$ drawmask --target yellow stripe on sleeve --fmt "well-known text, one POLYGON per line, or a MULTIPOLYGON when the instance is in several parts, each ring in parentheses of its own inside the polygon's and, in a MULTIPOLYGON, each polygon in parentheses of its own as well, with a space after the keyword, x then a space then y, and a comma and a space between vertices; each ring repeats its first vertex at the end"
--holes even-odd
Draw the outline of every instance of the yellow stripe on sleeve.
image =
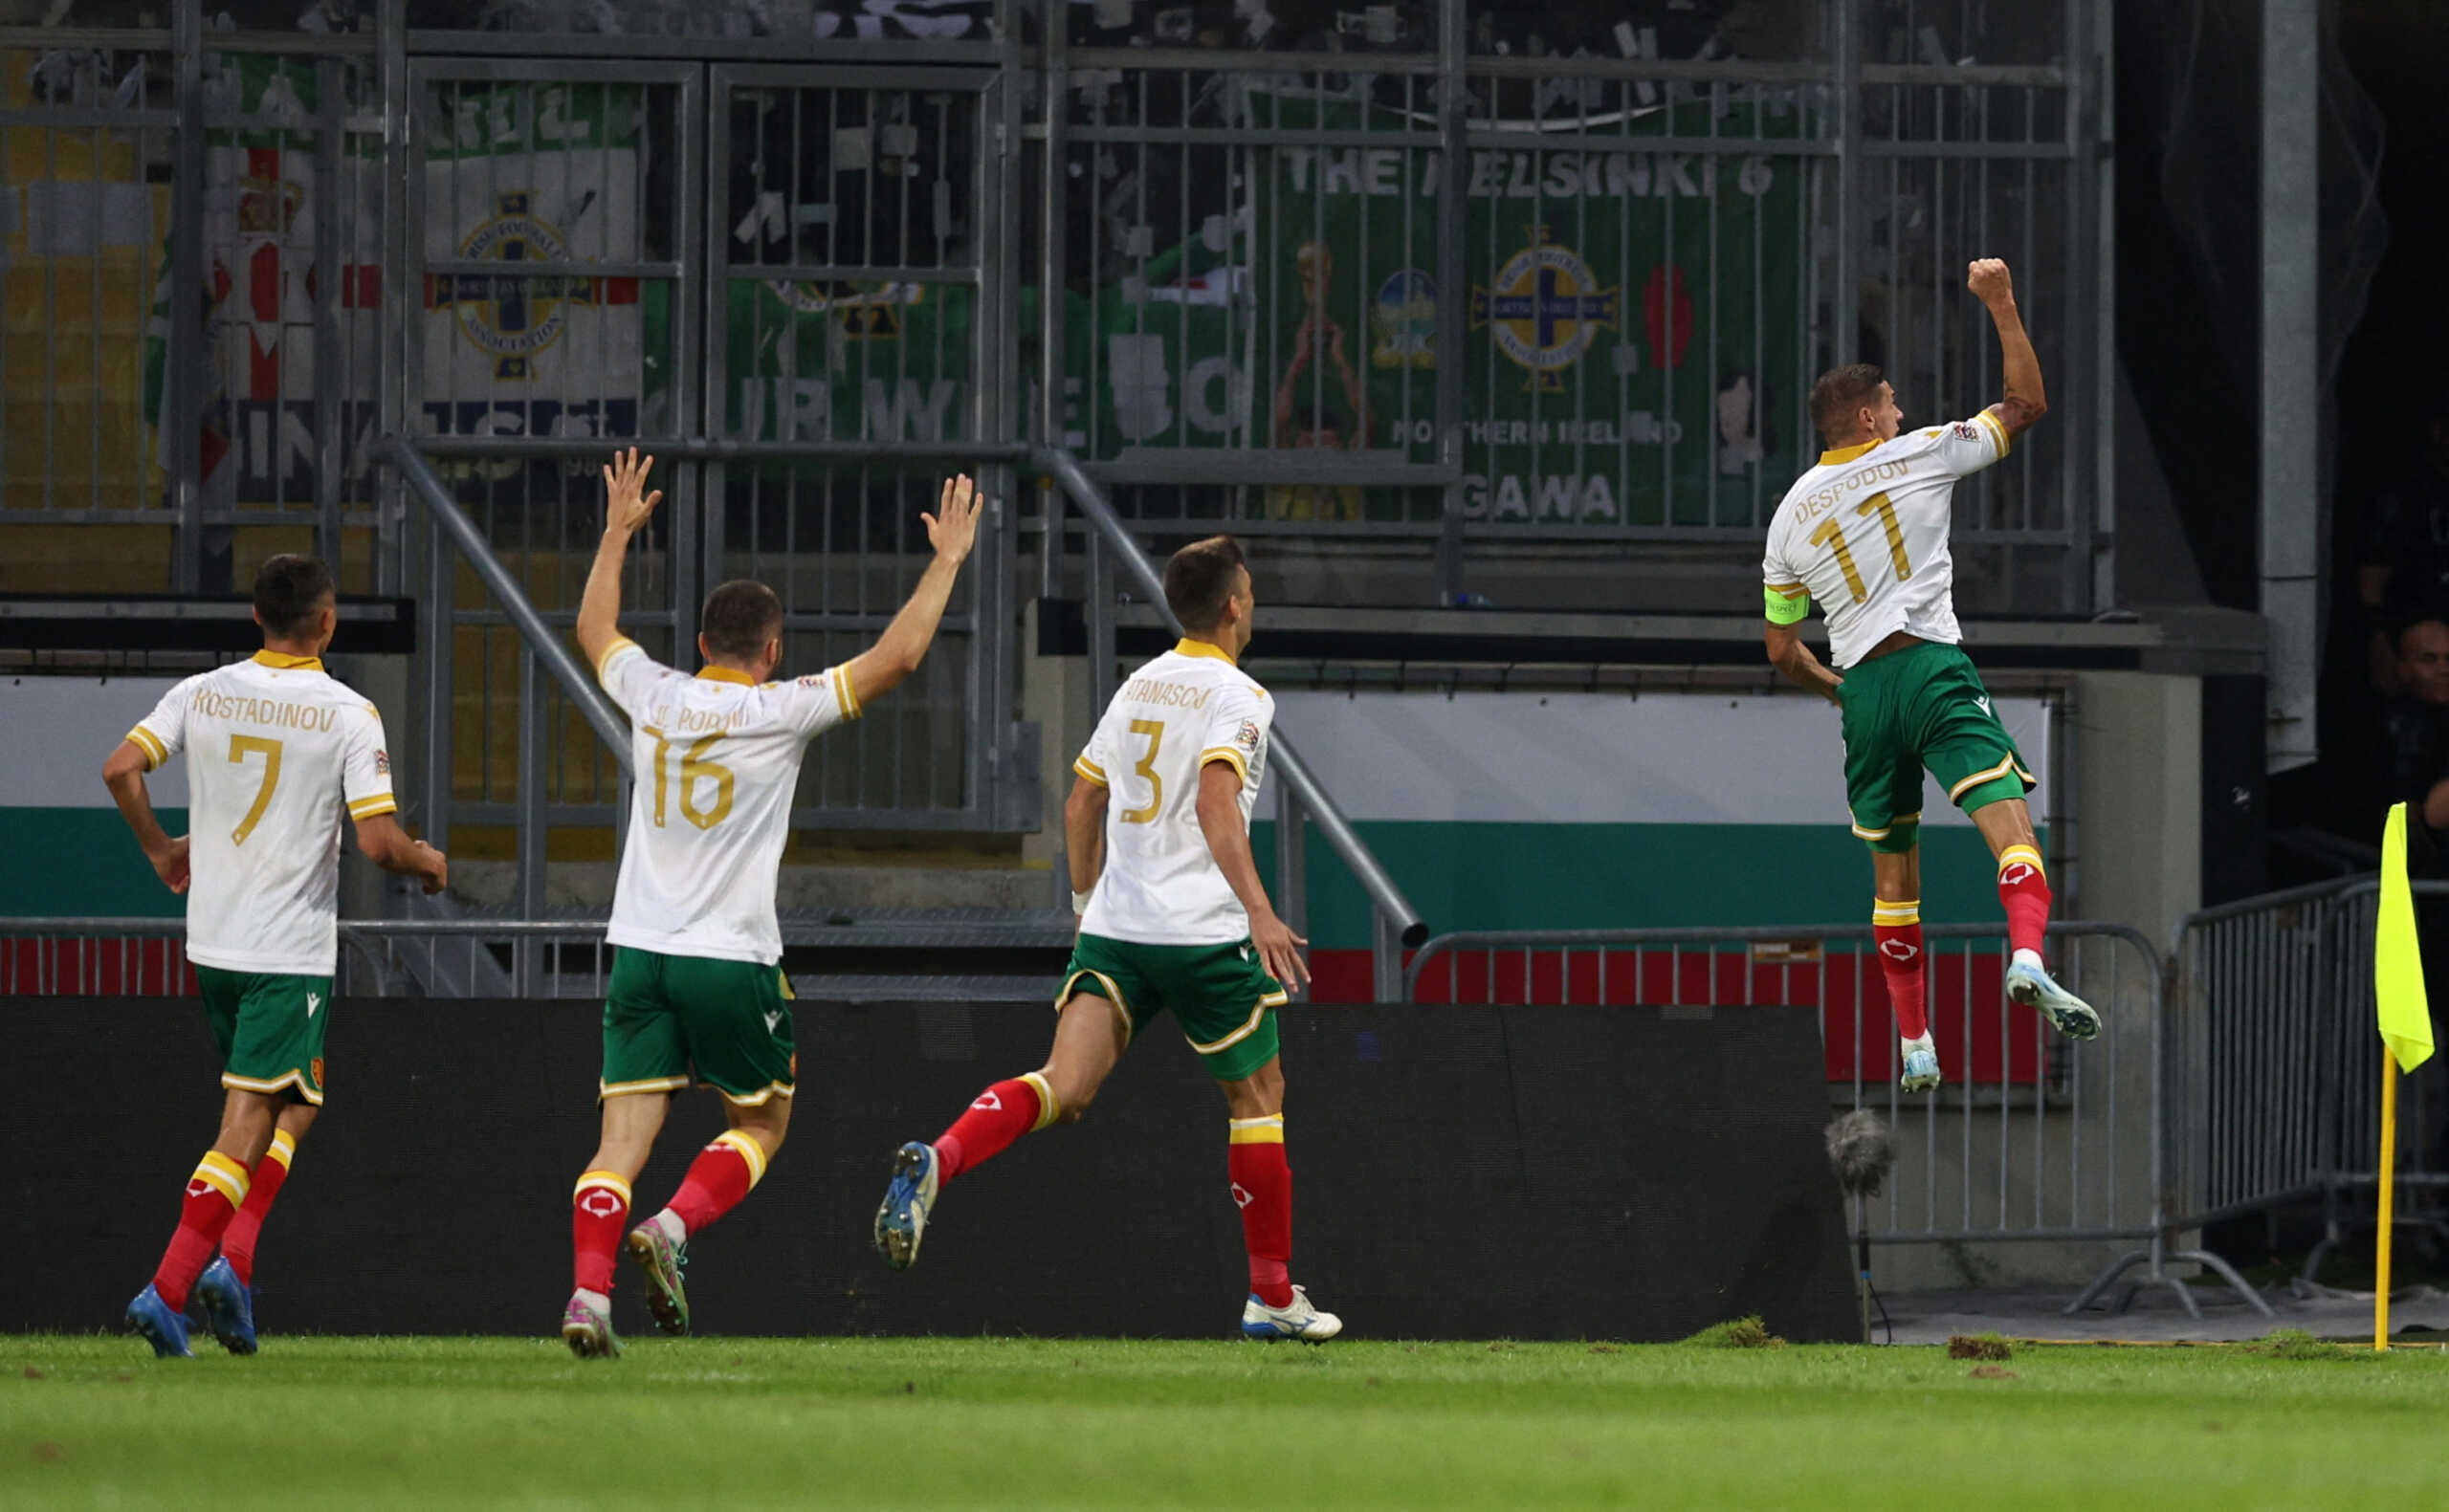
POLYGON ((1202 751, 1198 764, 1202 767, 1212 762, 1225 762, 1231 765, 1246 782, 1249 777, 1247 759, 1239 749, 1232 747, 1215 747, 1202 751))
POLYGON ((396 812, 397 807, 394 796, 389 794, 376 794, 348 804, 349 817, 354 821, 361 821, 385 814, 396 812))
POLYGON ((1073 769, 1078 776, 1101 787, 1110 786, 1109 781, 1103 770, 1087 758, 1085 755, 1075 759, 1073 769))
POLYGON ((146 755, 148 771, 159 767, 167 759, 166 745, 141 724, 128 731, 126 740, 137 745, 146 755))
POLYGON ((638 649, 637 643, 625 637, 616 637, 598 660, 595 668, 599 683, 604 682, 609 665, 613 659, 626 649, 638 649))
POLYGON ((864 712, 857 697, 847 663, 834 667, 831 671, 838 704, 846 720, 858 719, 864 712))
POLYGON ((2003 459, 2011 451, 2013 438, 1992 410, 1984 409, 1978 412, 1976 419, 1987 426, 1995 437, 1999 457, 2003 459))

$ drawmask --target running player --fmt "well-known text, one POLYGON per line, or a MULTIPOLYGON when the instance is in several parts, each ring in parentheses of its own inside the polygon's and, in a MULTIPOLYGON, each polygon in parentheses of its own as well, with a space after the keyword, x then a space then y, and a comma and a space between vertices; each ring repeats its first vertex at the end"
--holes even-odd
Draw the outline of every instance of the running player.
POLYGON ((2005 975, 2008 997, 2039 1011, 2068 1039, 2088 1040, 2100 1031, 2099 1014, 2051 978, 2041 955, 2052 898, 2024 796, 2034 784, 1967 656, 1953 607, 1949 536, 1955 482, 1993 464, 2047 411, 2042 378, 2002 260, 1971 262, 1967 285, 1990 312, 2002 350, 2005 397, 1971 419, 1900 436, 1901 412, 1878 367, 1856 363, 1822 374, 1811 392, 1812 418, 1830 449, 1789 490, 1771 522, 1764 563, 1767 657, 1791 680, 1840 704, 1853 831, 1873 852, 1875 938, 1902 1044, 1905 1090, 1934 1089, 1943 1079, 1927 1023, 1917 837, 1926 765, 1971 819, 1994 853, 2013 955, 2005 975), (1819 661, 1798 631, 1816 598, 1827 618, 1835 672, 1819 661))
POLYGON ((1241 1326, 1247 1337, 1327 1340, 1342 1326, 1289 1281, 1292 1184, 1284 1148, 1283 1088, 1274 1009, 1288 999, 1282 981, 1307 981, 1300 940, 1275 913, 1258 879, 1247 835, 1248 814, 1263 778, 1272 706, 1265 690, 1236 664, 1250 639, 1254 596, 1239 544, 1222 536, 1186 545, 1166 563, 1162 589, 1184 636, 1174 648, 1136 671, 1114 698, 1075 767, 1064 822, 1080 932, 1056 1000, 1059 1015, 1049 1060, 1041 1069, 989 1085, 936 1142, 902 1145, 873 1230, 877 1249, 894 1269, 912 1265, 941 1185, 1002 1151, 1023 1134, 1080 1119, 1136 1032, 1170 1007, 1227 1105, 1230 1194, 1242 1212, 1250 1286, 1241 1326))
POLYGON ((165 885, 188 898, 188 955, 196 967, 208 1023, 224 1062, 225 1105, 218 1136, 187 1185, 181 1220, 150 1283, 130 1303, 125 1317, 161 1356, 188 1356, 190 1299, 216 1339, 233 1354, 256 1350, 251 1290, 256 1235, 323 1100, 324 1049, 337 952, 337 877, 342 817, 352 821, 360 851, 385 870, 421 878, 429 894, 446 885, 446 858, 398 826, 380 714, 370 703, 324 671, 320 658, 337 626, 335 584, 327 567, 310 557, 283 555, 266 560, 254 582, 254 611, 265 646, 251 659, 180 681, 106 758, 102 775, 130 828, 165 885), (168 838, 153 810, 144 774, 188 750, 190 835, 168 838))
POLYGON ((938 515, 922 515, 936 555, 907 603, 872 647, 845 664, 786 683, 768 682, 783 655, 783 611, 773 591, 755 581, 726 581, 706 599, 697 646, 705 663, 695 678, 658 664, 617 631, 622 566, 629 541, 662 497, 642 493, 652 460, 631 449, 606 468, 607 528, 584 592, 576 635, 608 694, 631 717, 635 789, 607 937, 616 950, 604 1016, 600 1145, 577 1183, 573 1200, 574 1290, 563 1314, 563 1337, 581 1358, 618 1355, 607 1302, 634 1179, 651 1152, 673 1093, 700 1082, 722 1093, 729 1129, 700 1151, 670 1204, 626 1235, 658 1328, 686 1334, 690 1319, 680 1274, 687 1241, 741 1200, 761 1177, 784 1137, 795 1082, 794 1041, 776 910, 777 876, 806 744, 900 683, 921 665, 976 534, 972 480, 960 476, 944 484, 938 515))

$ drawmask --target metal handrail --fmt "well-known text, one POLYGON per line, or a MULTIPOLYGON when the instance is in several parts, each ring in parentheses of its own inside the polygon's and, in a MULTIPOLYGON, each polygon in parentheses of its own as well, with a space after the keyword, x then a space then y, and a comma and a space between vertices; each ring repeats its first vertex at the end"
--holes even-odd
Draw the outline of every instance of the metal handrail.
MULTIPOLYGON (((1282 775, 1287 792, 1319 828, 1331 848, 1360 884, 1379 918, 1391 926, 1402 948, 1417 948, 1428 939, 1428 926, 1315 778, 1279 726, 1270 734, 1272 768, 1282 775)), ((1179 635, 1182 626, 1165 603, 1160 573, 1075 456, 1066 449, 1052 449, 1034 453, 1031 461, 1055 480, 1069 499, 1116 557, 1136 586, 1158 609, 1169 628, 1179 635)))
POLYGON ((480 529, 429 468, 414 438, 394 434, 380 441, 371 450, 373 460, 394 468, 447 533, 460 555, 468 561, 531 649, 577 707, 627 775, 634 776, 628 723, 534 606, 490 545, 480 529))

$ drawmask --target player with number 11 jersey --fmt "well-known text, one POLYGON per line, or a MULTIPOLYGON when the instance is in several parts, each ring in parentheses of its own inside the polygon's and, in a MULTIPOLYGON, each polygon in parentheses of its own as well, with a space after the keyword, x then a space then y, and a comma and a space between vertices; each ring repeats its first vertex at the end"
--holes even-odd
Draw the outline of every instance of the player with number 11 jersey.
POLYGON ((2098 1013, 2049 976, 2041 955, 2051 898, 2025 795, 2035 784, 1959 642, 1949 539, 1955 483, 2008 456, 2015 438, 2046 412, 2041 375, 2003 262, 1984 258, 1968 266, 1968 286, 1989 310, 2000 343, 2006 395, 1969 420, 1906 432, 1894 392, 1875 366, 1852 363, 1821 375, 1812 389, 1811 413, 1829 449, 1785 495, 1771 523, 1763 563, 1767 658, 1791 680, 1841 705, 1853 830, 1873 851, 1874 935, 1900 1039, 1904 1089, 1931 1090, 1943 1078, 1926 1015, 1927 987, 1919 908, 1919 833, 1925 768, 1972 820, 1994 853, 2012 952, 2005 991, 2071 1039, 2091 1039, 2100 1029, 2098 1013), (1833 672, 1802 642, 1799 627, 1817 599, 1827 621, 1833 672))

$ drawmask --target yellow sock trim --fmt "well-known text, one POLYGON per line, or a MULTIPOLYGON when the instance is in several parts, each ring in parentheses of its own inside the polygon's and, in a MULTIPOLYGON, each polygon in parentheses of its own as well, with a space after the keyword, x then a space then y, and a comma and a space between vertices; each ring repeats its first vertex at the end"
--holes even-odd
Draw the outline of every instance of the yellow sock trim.
POLYGON ((1040 1102, 1039 1114, 1031 1129, 1031 1132, 1041 1131, 1056 1121, 1060 1113, 1060 1106, 1046 1079, 1038 1072, 1028 1072, 1019 1078, 1034 1089, 1040 1102))
POLYGON ((751 1190, 761 1182, 765 1171, 767 1162, 766 1154, 759 1141, 746 1132, 735 1129, 719 1135, 708 1148, 726 1146, 734 1150, 748 1167, 751 1190))
POLYGON ((203 1181, 219 1192, 235 1207, 243 1204, 251 1183, 250 1174, 246 1168, 231 1157, 217 1150, 208 1150, 190 1179, 203 1181))
POLYGON ((600 1188, 616 1194, 625 1209, 633 1207, 631 1187, 628 1181, 612 1172, 592 1170, 584 1173, 578 1180, 573 1193, 573 1201, 591 1188, 600 1188))
POLYGON ((1897 926, 1919 923, 1918 899, 1908 900, 1875 900, 1874 920, 1875 925, 1897 926))
POLYGON ((2019 862, 2031 866, 2036 872, 2046 878, 2045 866, 2041 853, 2033 846, 2019 844, 2010 846, 1999 854, 1998 866, 2001 874, 2010 866, 2019 862))
POLYGON ((1228 1143, 1233 1145, 1255 1144, 1284 1144, 1284 1117, 1281 1113, 1258 1118, 1228 1120, 1228 1143))
POLYGON ((276 1130, 267 1151, 266 1158, 276 1161, 287 1172, 294 1160, 295 1147, 295 1138, 287 1130, 276 1130))

